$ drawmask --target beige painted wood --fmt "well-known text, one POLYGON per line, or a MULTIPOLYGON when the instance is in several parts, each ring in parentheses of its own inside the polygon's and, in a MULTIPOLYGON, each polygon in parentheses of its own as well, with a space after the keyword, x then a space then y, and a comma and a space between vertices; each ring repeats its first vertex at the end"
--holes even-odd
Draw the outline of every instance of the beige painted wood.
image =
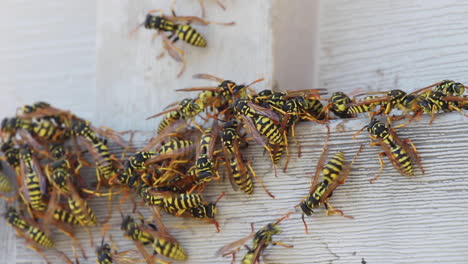
MULTIPOLYGON (((295 214, 281 225, 284 231, 278 238, 284 242, 294 244, 294 249, 271 247, 265 253, 267 263, 360 263, 364 258, 367 263, 466 263, 468 256, 466 249, 468 231, 466 227, 468 209, 466 151, 467 120, 458 113, 437 115, 434 125, 428 125, 427 118, 398 130, 402 138, 411 138, 419 150, 426 170, 426 175, 419 174, 411 178, 399 175, 388 162, 382 177, 374 184, 367 183, 378 171, 377 148, 367 146, 369 136, 364 131, 355 142, 351 138, 353 133, 367 123, 365 117, 347 121, 337 130, 338 121, 332 124, 331 153, 342 149, 350 159, 361 143, 366 145, 346 184, 338 188, 331 200, 336 207, 355 217, 351 220, 336 216, 327 217, 321 210, 307 220, 311 229, 311 235, 305 235, 299 213, 295 214)), ((329 92, 337 91, 402 89, 410 91, 443 79, 453 79, 467 83, 466 51, 468 23, 465 18, 468 6, 464 1, 359 1, 327 0, 319 3, 319 33, 316 87, 327 87, 329 92)), ((220 52, 231 52, 216 58, 215 66, 211 67, 212 50, 200 51, 195 48, 184 46, 189 61, 186 74, 179 80, 173 81, 179 66, 167 57, 159 61, 152 60, 158 53, 159 41, 151 45, 149 32, 140 31, 135 39, 127 39, 127 32, 143 18, 147 9, 154 8, 155 2, 139 2, 129 5, 119 2, 98 2, 98 48, 97 107, 95 123, 124 129, 133 128, 149 130, 158 122, 144 122, 144 117, 157 111, 169 101, 180 99, 175 92, 156 92, 162 87, 171 90, 181 87, 202 85, 206 83, 189 79, 192 73, 209 72, 222 77, 234 73, 230 79, 248 82, 261 76, 268 77, 270 58, 262 60, 256 49, 255 59, 244 65, 253 65, 254 72, 236 64, 221 63, 221 60, 238 59, 226 45, 235 45, 234 39, 226 43, 218 43, 220 52), (132 87, 140 87, 137 94, 132 87)), ((250 146, 246 153, 260 176, 277 198, 273 200, 259 189, 250 197, 232 191, 229 182, 215 183, 209 186, 206 193, 207 199, 214 200, 223 190, 229 194, 219 203, 220 213, 221 233, 215 233, 214 228, 192 220, 165 217, 172 234, 180 241, 190 256, 188 263, 229 263, 229 259, 215 258, 213 253, 221 246, 248 234, 250 222, 255 222, 257 229, 291 210, 307 193, 310 177, 321 151, 325 129, 322 125, 302 124, 298 128, 298 137, 303 147, 303 156, 299 159, 295 158, 295 148, 291 147, 293 158, 289 170, 274 177, 269 160, 258 146, 250 146)), ((4 253, 5 263, 41 263, 36 256, 19 243, 11 249, 12 230, 0 228, 4 253)), ((208 18, 238 21, 241 13, 258 11, 250 4, 248 9, 242 1, 225 1, 229 11, 219 10, 211 0, 207 0, 208 18)), ((130 249, 132 243, 120 237, 119 216, 115 211, 112 222, 115 230, 113 236, 121 250, 130 249)), ((104 200, 96 199, 91 204, 101 219, 106 213, 104 200)), ((220 36, 235 29, 209 26, 204 33, 220 36)), ((66 238, 59 234, 53 237, 67 254, 71 255, 66 238)), ((84 233, 78 236, 87 246, 90 259, 81 263, 94 263, 93 254, 84 233)), ((152 133, 140 134, 136 146, 140 146, 152 133)), ((239 36, 248 37, 249 41, 257 35, 235 30, 239 36)), ((271 81, 258 86, 258 90, 270 86, 271 81)), ((71 108, 79 115, 86 116, 81 110, 71 108)), ((14 96, 24 96, 22 91, 15 91, 14 96)), ((99 229, 93 229, 97 243, 99 229)), ((63 96, 61 103, 71 99, 67 96, 63 96)), ((191 10, 199 11, 194 2, 191 10)), ((269 43, 256 39, 254 43, 269 43)), ((268 80, 285 78, 273 76, 268 80)), ((22 102, 18 101, 8 113, 22 102)), ((90 102, 83 100, 80 106, 90 102)), ((289 83, 295 84, 293 77, 289 83)))

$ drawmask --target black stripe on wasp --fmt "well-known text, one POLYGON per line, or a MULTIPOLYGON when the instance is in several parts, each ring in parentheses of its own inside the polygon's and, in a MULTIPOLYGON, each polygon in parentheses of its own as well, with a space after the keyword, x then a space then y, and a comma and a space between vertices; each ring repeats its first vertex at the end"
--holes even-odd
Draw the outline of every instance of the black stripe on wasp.
POLYGON ((364 146, 362 144, 354 156, 351 162, 345 164, 345 157, 344 152, 340 151, 333 155, 326 165, 325 162, 325 158, 327 157, 328 149, 329 127, 327 126, 328 133, 325 142, 322 153, 317 164, 315 172, 313 175, 311 185, 308 196, 303 199, 296 207, 300 207, 303 213, 302 216, 302 220, 304 224, 306 233, 308 233, 308 227, 303 215, 312 215, 314 209, 323 204, 324 205, 328 216, 332 215, 336 213, 348 218, 354 218, 351 216, 345 215, 342 211, 334 208, 329 201, 330 198, 337 187, 345 183, 350 173, 352 166, 362 150, 364 146), (320 174, 323 176, 323 181, 319 182, 320 174))
POLYGON ((375 182, 380 176, 385 165, 382 159, 383 156, 387 156, 391 163, 400 174, 408 176, 414 176, 414 168, 416 164, 424 175, 425 172, 419 154, 416 148, 410 139, 401 139, 393 128, 381 122, 374 117, 369 124, 354 134, 353 139, 366 128, 369 133, 371 140, 370 146, 380 146, 383 150, 378 156, 380 164, 381 165, 378 173, 374 178, 370 180, 371 183, 375 182))
POLYGON ((252 222, 251 227, 251 233, 247 236, 231 243, 221 248, 217 251, 216 255, 226 257, 224 256, 232 255, 232 262, 230 263, 235 263, 236 254, 240 249, 244 244, 247 250, 241 261, 242 264, 251 264, 260 263, 260 259, 261 255, 266 248, 270 245, 279 245, 288 248, 293 248, 293 245, 285 244, 279 241, 273 241, 273 236, 281 234, 282 230, 278 226, 282 221, 288 218, 292 213, 291 211, 284 216, 279 219, 274 223, 270 223, 260 229, 256 232, 254 232, 254 227, 252 222), (252 248, 245 245, 249 240, 252 240, 252 248))
POLYGON ((37 222, 22 215, 22 210, 19 211, 13 207, 8 207, 4 215, 5 220, 11 227, 15 229, 17 236, 25 239, 25 243, 27 247, 34 251, 43 258, 46 263, 51 263, 44 253, 44 251, 51 250, 58 256, 66 263, 72 264, 73 263, 68 256, 67 256, 62 252, 56 249, 54 243, 42 226, 37 222))
POLYGON ((254 141, 261 145, 268 151, 271 160, 274 166, 275 174, 277 176, 277 169, 276 165, 279 161, 285 146, 284 134, 281 129, 281 123, 279 115, 271 109, 257 105, 247 99, 237 99, 234 103, 233 108, 235 117, 245 127, 248 134, 252 137, 254 141))
POLYGON ((242 143, 247 144, 241 136, 239 132, 239 122, 235 120, 233 120, 223 123, 221 140, 223 147, 224 158, 230 181, 235 191, 238 188, 247 194, 252 194, 254 190, 253 178, 255 178, 269 196, 275 198, 274 194, 271 194, 256 174, 250 162, 245 160, 240 150, 242 143))
MULTIPOLYGON (((230 25, 234 25, 236 22, 230 22, 226 23, 210 21, 194 16, 169 16, 164 14, 162 9, 154 9, 147 13, 145 21, 136 27, 130 34, 135 33, 139 28, 143 26, 147 29, 152 29, 157 31, 157 33, 153 35, 153 39, 159 35, 162 37, 162 45, 164 50, 176 61, 182 63, 182 68, 176 77, 180 77, 184 73, 186 66, 185 54, 183 50, 173 45, 180 39, 193 46, 200 47, 206 47, 207 43, 203 36, 194 29, 191 24, 201 25, 205 26, 209 24, 230 25), (170 36, 168 36, 162 32, 169 32, 170 36), (151 15, 159 12, 162 15, 151 15), (187 23, 185 24, 179 24, 181 23, 187 23)), ((162 52, 157 58, 160 58, 166 53, 162 52)))
MULTIPOLYGON (((326 94, 322 92, 325 89, 310 89, 306 90, 300 90, 280 92, 274 92, 270 90, 264 90, 255 95, 250 96, 250 98, 254 103, 266 108, 270 109, 279 114, 281 127, 281 131, 283 132, 284 143, 287 155, 287 159, 283 169, 285 172, 290 161, 288 135, 291 135, 297 147, 298 157, 301 157, 301 148, 299 143, 297 140, 295 130, 296 124, 300 121, 312 121, 325 124, 328 121, 324 120, 325 116, 323 112, 324 108, 321 102, 320 96, 326 94)), ((280 147, 276 146, 278 153, 280 153, 280 147)))

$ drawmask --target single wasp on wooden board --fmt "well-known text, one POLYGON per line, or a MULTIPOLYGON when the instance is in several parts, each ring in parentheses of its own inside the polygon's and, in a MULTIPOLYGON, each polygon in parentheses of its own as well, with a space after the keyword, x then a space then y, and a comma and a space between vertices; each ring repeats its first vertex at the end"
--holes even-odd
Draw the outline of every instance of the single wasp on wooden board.
POLYGON ((369 124, 365 126, 352 137, 355 138, 362 130, 366 128, 370 135, 371 138, 377 142, 371 142, 371 146, 379 146, 384 150, 378 156, 380 164, 381 165, 378 173, 374 178, 370 180, 371 183, 375 182, 380 176, 385 165, 382 159, 383 156, 387 156, 395 168, 400 174, 408 176, 414 176, 414 167, 416 164, 424 175, 425 172, 421 160, 415 146, 410 139, 401 139, 393 128, 379 121, 378 119, 374 118, 369 124))
MULTIPOLYGON (((184 73, 186 66, 186 61, 184 51, 173 44, 180 39, 189 44, 198 47, 206 47, 207 43, 203 36, 192 27, 191 24, 204 25, 212 24, 229 25, 234 25, 234 22, 225 23, 209 21, 195 16, 170 16, 164 15, 162 9, 155 9, 149 11, 144 22, 137 26, 137 28, 133 30, 131 34, 133 33, 143 26, 147 29, 152 29, 157 31, 153 38, 159 35, 162 37, 164 50, 176 61, 182 63, 182 68, 177 77, 179 77, 184 73), (151 15, 155 13, 161 13, 161 15, 151 15), (170 35, 162 34, 169 31, 170 35), (182 23, 188 23, 186 24, 180 24, 182 23)), ((165 53, 161 53, 160 57, 165 53)))
POLYGON ((314 209, 318 207, 323 203, 325 207, 328 215, 332 215, 336 213, 349 218, 353 218, 351 216, 347 216, 340 210, 334 209, 329 200, 334 190, 340 185, 344 184, 350 173, 352 166, 363 148, 362 144, 350 163, 345 163, 345 157, 342 151, 337 152, 325 165, 325 159, 328 152, 328 136, 316 168, 309 191, 309 195, 300 202, 299 206, 303 212, 302 217, 306 232, 308 234, 308 228, 303 215, 311 215, 314 209), (323 177, 323 181, 319 182, 320 173, 323 177))

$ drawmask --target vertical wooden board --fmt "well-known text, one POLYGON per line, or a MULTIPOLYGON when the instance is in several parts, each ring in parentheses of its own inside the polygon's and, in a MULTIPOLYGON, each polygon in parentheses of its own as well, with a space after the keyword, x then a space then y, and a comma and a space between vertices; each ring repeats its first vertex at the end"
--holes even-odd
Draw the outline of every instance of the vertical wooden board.
POLYGON ((15 113, 16 108, 24 104, 29 104, 40 100, 49 102, 57 106, 72 110, 84 117, 93 120, 95 109, 95 49, 96 15, 95 2, 89 0, 77 2, 49 0, 46 4, 42 2, 22 2, 6 0, 0 4, 0 17, 3 40, 0 45, 1 65, 0 87, 2 94, 0 101, 0 113, 2 117, 11 116, 15 113))
POLYGON ((318 63, 317 53, 319 32, 318 28, 319 18, 319 5, 320 1, 300 0, 291 1, 277 0, 273 0, 273 19, 274 77, 274 82, 278 89, 283 91, 288 90, 293 90, 317 88, 316 84, 317 80, 317 61, 318 63))
MULTIPOLYGON (((131 37, 128 33, 144 20, 146 13, 152 9, 163 8, 168 15, 170 1, 163 0, 155 1, 98 1, 98 26, 97 47, 98 51, 97 84, 97 111, 99 122, 117 129, 155 129, 156 121, 144 121, 144 118, 161 111, 168 104, 189 96, 191 94, 175 93, 174 89, 196 86, 214 86, 217 82, 192 79, 192 75, 198 73, 208 73, 241 83, 249 82, 261 77, 267 80, 260 87, 271 87, 272 72, 272 36, 270 11, 271 5, 269 0, 253 1, 244 0, 236 1, 225 1, 227 10, 223 11, 212 1, 206 1, 207 19, 222 22, 236 21, 236 26, 209 25, 204 27, 194 26, 207 40, 208 48, 194 47, 180 41, 176 45, 184 50, 187 58, 187 70, 181 78, 175 78, 182 66, 167 55, 157 61, 156 56, 162 52, 161 37, 151 40, 153 32, 142 28, 131 37)), ((200 15, 200 8, 197 1, 177 1, 176 12, 179 15, 200 15)))

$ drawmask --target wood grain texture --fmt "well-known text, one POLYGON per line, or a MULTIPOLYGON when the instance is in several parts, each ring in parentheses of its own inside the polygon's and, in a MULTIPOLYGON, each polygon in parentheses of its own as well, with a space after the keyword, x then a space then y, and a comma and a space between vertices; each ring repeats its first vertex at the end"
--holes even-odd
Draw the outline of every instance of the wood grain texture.
MULTIPOLYGON (((382 177, 373 185, 368 182, 378 171, 378 148, 367 146, 368 136, 365 131, 354 142, 351 138, 353 133, 368 122, 364 117, 346 121, 336 129, 339 122, 333 122, 330 154, 343 149, 347 158, 351 158, 361 144, 366 144, 345 185, 339 187, 331 199, 333 206, 356 218, 348 219, 337 216, 327 217, 321 209, 307 219, 312 233, 305 235, 299 212, 282 223, 283 232, 277 239, 295 245, 293 249, 271 247, 265 251, 266 263, 360 263, 363 259, 368 263, 466 263, 468 197, 466 176, 468 172, 466 153, 467 120, 458 113, 438 115, 433 125, 428 125, 427 118, 398 130, 402 138, 411 138, 420 152, 427 174, 408 177, 399 175, 388 161, 382 177)), ((466 17, 468 5, 465 1, 361 1, 330 0, 319 2, 319 49, 317 65, 317 87, 327 87, 329 92, 340 91, 350 92, 358 88, 366 90, 387 90, 396 88, 410 91, 444 79, 452 79, 467 83, 466 51, 468 24, 466 17)), ((105 36, 98 35, 98 88, 96 125, 107 125, 123 129, 134 128, 150 130, 156 124, 143 121, 143 117, 156 112, 170 101, 178 100, 180 96, 174 92, 158 92, 162 88, 169 90, 206 83, 190 79, 192 73, 209 72, 220 76, 248 82, 270 72, 256 57, 242 67, 240 63, 230 64, 220 60, 240 59, 231 54, 232 41, 215 44, 223 55, 214 56, 212 50, 201 51, 184 45, 188 60, 187 73, 179 80, 173 80, 180 67, 167 57, 159 61, 153 59, 160 49, 158 40, 151 46, 149 32, 139 32, 136 39, 127 39, 127 32, 142 19, 147 10, 156 7, 156 2, 136 2, 131 5, 114 1, 110 4, 101 0, 98 10, 98 28, 107 32, 105 36), (132 87, 139 87, 138 95, 132 87), (115 42, 110 41, 117 34, 115 42)), ((193 220, 165 217, 172 234, 180 241, 190 256, 188 263, 229 263, 229 260, 213 256, 218 248, 248 234, 252 221, 257 229, 290 211, 307 194, 311 175, 319 158, 325 133, 323 125, 300 124, 297 133, 303 149, 302 158, 296 158, 295 147, 291 147, 293 159, 287 172, 274 176, 269 160, 258 146, 252 145, 245 153, 276 199, 270 199, 260 188, 250 197, 232 191, 229 182, 213 183, 207 189, 206 198, 213 201, 223 190, 229 194, 219 203, 221 232, 216 234, 214 228, 193 220)), ((8 263, 42 263, 36 256, 15 239, 10 229, 0 228, 2 247, 1 257, 8 263)), ((207 0, 208 18, 215 20, 238 20, 243 12, 261 12, 241 1, 225 1, 229 11, 220 10, 207 0)), ((112 222, 114 226, 113 236, 121 250, 132 249, 132 243, 121 237, 119 214, 115 212, 112 222)), ((106 202, 102 199, 94 199, 91 204, 100 219, 106 215, 106 202)), ((94 250, 90 247, 85 233, 79 233, 79 238, 86 245, 89 259, 81 263, 94 263, 94 250)), ((57 233, 54 238, 59 244, 59 248, 71 255, 67 238, 57 233)), ((221 36, 235 29, 210 26, 205 29, 215 36, 221 36)), ((140 134, 136 146, 142 146, 152 133, 140 134)), ((242 37, 255 38, 249 31, 235 31, 242 37)), ((14 108, 24 102, 11 98, 14 108)), ((86 117, 80 109, 70 108, 79 115, 86 117)), ((99 240, 99 229, 95 228, 95 243, 99 240)), ((23 91, 14 91, 13 96, 23 96, 23 91)), ((69 102, 70 97, 64 95, 60 102, 69 102)), ((270 87, 268 81, 257 88, 270 87)), ((190 10, 199 10, 195 2, 190 10)), ((269 43, 256 39, 254 43, 269 43)), ((262 59, 269 63, 271 59, 262 59)))

